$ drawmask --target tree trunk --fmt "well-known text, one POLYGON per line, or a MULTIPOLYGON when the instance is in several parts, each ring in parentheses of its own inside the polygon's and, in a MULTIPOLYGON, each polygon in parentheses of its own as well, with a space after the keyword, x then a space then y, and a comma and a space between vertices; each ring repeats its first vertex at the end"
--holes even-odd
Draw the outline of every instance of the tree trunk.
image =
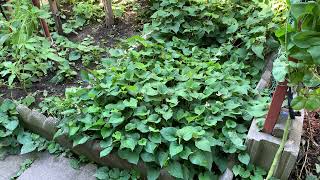
MULTIPOLYGON (((44 19, 40 19, 40 23, 44 31, 46 37, 50 39, 51 41, 51 37, 48 25, 45 21, 44 19)), ((39 0, 32 0, 33 5, 39 8, 40 8, 40 4, 39 0)))
POLYGON ((112 9, 112 0, 102 0, 102 4, 103 3, 106 16, 105 19, 105 23, 107 28, 111 27, 114 23, 114 17, 112 9))
POLYGON ((62 23, 60 18, 59 13, 58 4, 56 0, 49 0, 50 8, 52 12, 55 22, 56 29, 59 35, 63 35, 62 23))

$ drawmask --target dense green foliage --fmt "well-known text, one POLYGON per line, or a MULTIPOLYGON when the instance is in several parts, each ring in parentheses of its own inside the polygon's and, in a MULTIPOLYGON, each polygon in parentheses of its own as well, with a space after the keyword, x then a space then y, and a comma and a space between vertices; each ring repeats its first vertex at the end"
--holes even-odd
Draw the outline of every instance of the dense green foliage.
POLYGON ((57 83, 63 81, 64 79, 73 77, 77 75, 75 68, 76 63, 80 61, 85 65, 88 65, 93 63, 101 58, 102 49, 92 44, 92 41, 89 37, 80 43, 75 43, 70 41, 66 38, 61 36, 53 36, 54 43, 46 38, 39 36, 39 24, 38 17, 48 19, 49 13, 34 7, 30 1, 13 1, 14 5, 13 17, 10 21, 0 20, 0 48, 0 74, 2 78, 1 83, 8 85, 11 87, 17 82, 18 82, 25 87, 30 85, 34 82, 39 81, 43 76, 47 76, 54 71, 56 75, 52 77, 51 82, 57 83))
POLYGON ((145 26, 145 32, 152 31, 152 38, 148 40, 135 36, 127 40, 123 49, 111 49, 109 58, 102 59, 102 65, 96 70, 83 71, 81 75, 88 84, 84 87, 76 87, 67 89, 64 98, 51 97, 42 103, 43 110, 62 119, 56 136, 67 134, 74 142, 74 146, 96 139, 101 141, 102 152, 101 157, 105 156, 112 152, 116 152, 121 157, 136 165, 140 159, 148 165, 148 179, 154 179, 158 177, 160 168, 166 168, 173 177, 187 179, 193 179, 195 175, 200 179, 211 179, 215 177, 226 169, 230 154, 235 154, 240 164, 234 167, 234 172, 242 178, 251 178, 262 179, 263 173, 255 173, 253 167, 246 169, 250 159, 245 150, 244 140, 253 116, 259 117, 265 114, 266 104, 254 99, 258 94, 254 89, 264 63, 264 56, 270 49, 274 42, 266 40, 274 26, 271 22, 273 17, 271 12, 247 1, 222 2, 161 0, 154 2, 154 12, 152 22, 145 26))
MULTIPOLYGON (((52 82, 62 82, 65 78, 76 76, 76 63, 84 64, 89 69, 81 71, 84 86, 65 89, 65 97, 48 97, 40 105, 42 111, 61 119, 55 137, 66 134, 72 139, 74 146, 93 140, 99 140, 102 148, 101 157, 114 153, 134 164, 143 161, 148 166, 148 179, 155 179, 159 176, 160 168, 165 168, 174 177, 180 179, 215 179, 227 168, 229 160, 235 163, 232 169, 236 176, 243 179, 263 179, 264 171, 249 164, 250 159, 244 142, 252 117, 263 117, 266 111, 268 98, 257 99, 259 93, 254 89, 264 65, 264 57, 278 45, 272 38, 272 32, 275 27, 273 21, 282 22, 281 15, 274 15, 268 6, 245 0, 153 0, 150 12, 152 21, 144 26, 144 33, 150 33, 151 37, 146 40, 136 35, 123 42, 121 47, 108 50, 108 58, 102 58, 104 50, 94 45, 90 37, 79 43, 75 43, 62 36, 53 35, 53 43, 44 38, 38 36, 39 30, 36 24, 38 16, 48 19, 48 13, 32 7, 26 1, 22 1, 24 9, 34 20, 29 25, 23 15, 8 22, 0 21, 0 26, 6 27, 0 30, 0 70, 6 84, 11 85, 18 80, 26 84, 30 84, 50 72, 55 72, 52 82), (21 41, 15 41, 17 34, 23 34, 21 41), (8 65, 14 69, 9 71, 8 65), (10 28, 15 27, 11 33, 10 28)), ((18 123, 14 104, 6 100, 0 108, 4 120, 0 123, 4 134, 4 139, 11 139, 10 143, 0 146, 2 150, 13 147, 24 153, 37 149, 47 148, 53 152, 59 148, 54 144, 47 146, 40 143, 37 136, 23 130, 18 123)), ((67 33, 103 17, 98 1, 82 1, 77 4, 72 0, 66 2, 73 5, 73 15, 63 27, 67 33)), ((99 179, 140 178, 136 173, 116 169, 100 168, 95 176, 99 179)), ((13 12, 20 14, 17 7, 13 12)), ((119 6, 121 15, 124 8, 119 6)))
POLYGON ((2 79, 6 80, 11 87, 15 79, 19 79, 22 82, 29 83, 47 72, 53 65, 53 63, 47 61, 48 57, 46 55, 53 50, 50 47, 50 42, 45 40, 45 38, 32 35, 38 30, 38 17, 47 17, 48 13, 45 12, 33 7, 30 2, 22 1, 14 1, 15 7, 13 15, 15 18, 9 21, 6 21, 1 18, 0 23, 0 48, 1 46, 0 55, 0 72, 2 79))
POLYGON ((70 16, 66 23, 63 24, 63 29, 66 34, 73 32, 77 33, 74 31, 90 23, 91 22, 101 22, 103 19, 105 15, 103 8, 103 7, 98 5, 97 3, 89 1, 80 1, 82 2, 72 3, 73 8, 72 9, 72 16, 70 16))
MULTIPOLYGON (((60 150, 60 146, 54 143, 46 141, 46 140, 38 135, 25 130, 24 129, 19 122, 19 119, 16 110, 16 106, 14 102, 10 100, 6 99, 2 101, 2 98, 0 101, 0 158, 3 158, 10 154, 25 154, 36 150, 41 151, 47 149, 53 153, 60 150)), ((31 104, 33 100, 29 97, 28 97, 21 101, 21 103, 31 104)))
POLYGON ((301 109, 305 108, 309 110, 315 110, 320 108, 320 87, 319 89, 320 81, 319 71, 320 57, 320 45, 319 41, 320 37, 320 23, 319 19, 320 15, 320 1, 310 1, 312 2, 296 3, 291 5, 288 18, 288 23, 275 33, 279 37, 283 44, 285 53, 275 63, 274 75, 278 81, 283 81, 288 73, 289 82, 293 86, 298 86, 298 92, 299 96, 292 101, 294 109, 301 109), (289 62, 286 57, 294 58, 294 60, 289 62))

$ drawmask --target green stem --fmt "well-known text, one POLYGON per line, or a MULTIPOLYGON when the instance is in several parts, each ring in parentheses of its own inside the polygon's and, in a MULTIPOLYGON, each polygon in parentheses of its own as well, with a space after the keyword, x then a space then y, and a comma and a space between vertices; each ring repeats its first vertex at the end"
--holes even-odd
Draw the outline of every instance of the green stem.
POLYGON ((282 153, 285 146, 285 144, 288 138, 289 133, 289 129, 291 125, 291 121, 292 121, 288 115, 287 123, 286 121, 285 128, 281 143, 277 151, 271 166, 269 170, 268 174, 266 178, 266 180, 270 180, 273 175, 278 164, 280 160, 281 156, 282 153))

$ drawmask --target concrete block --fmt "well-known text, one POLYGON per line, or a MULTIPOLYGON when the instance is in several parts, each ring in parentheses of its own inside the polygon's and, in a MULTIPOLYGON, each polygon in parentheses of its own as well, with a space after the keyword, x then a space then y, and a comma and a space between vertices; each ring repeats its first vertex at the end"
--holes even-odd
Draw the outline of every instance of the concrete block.
MULTIPOLYGON (((268 171, 271 166, 273 160, 277 150, 281 142, 282 137, 276 137, 272 135, 265 133, 259 131, 254 119, 249 130, 246 143, 247 145, 247 149, 251 159, 251 163, 264 169, 268 171)), ((305 113, 301 112, 301 116, 297 116, 295 120, 292 121, 292 125, 289 132, 289 136, 287 141, 279 163, 276 169, 275 177, 283 180, 287 180, 294 166, 298 156, 299 151, 303 124, 304 114, 305 113)), ((282 124, 281 120, 277 126, 281 128, 282 124)))
POLYGON ((24 172, 22 174, 18 179, 19 180, 95 180, 94 173, 95 175, 96 170, 96 166, 92 164, 88 164, 82 167, 81 166, 79 170, 73 169, 70 165, 70 159, 66 158, 67 157, 60 156, 58 157, 45 152, 46 153, 40 153, 38 157, 32 165, 24 172))

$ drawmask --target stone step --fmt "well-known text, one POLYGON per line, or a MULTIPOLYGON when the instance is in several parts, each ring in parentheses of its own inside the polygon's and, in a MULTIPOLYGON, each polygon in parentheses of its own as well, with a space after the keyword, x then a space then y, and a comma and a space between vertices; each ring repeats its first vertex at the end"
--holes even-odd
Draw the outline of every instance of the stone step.
POLYGON ((3 180, 10 180, 11 177, 15 176, 18 171, 19 171, 20 167, 21 164, 27 159, 32 157, 32 155, 31 154, 28 154, 24 155, 13 155, 7 156, 4 160, 0 160, 0 179, 3 180))
POLYGON ((7 158, 0 162, 0 180, 10 180, 11 177, 16 175, 20 168, 20 166, 26 159, 31 158, 35 158, 35 159, 31 166, 22 173, 18 180, 97 180, 94 176, 97 168, 95 164, 88 164, 81 167, 77 170, 71 167, 70 163, 70 159, 62 156, 56 156, 52 155, 47 152, 40 153, 32 154, 28 155, 24 155, 8 156, 7 158))

